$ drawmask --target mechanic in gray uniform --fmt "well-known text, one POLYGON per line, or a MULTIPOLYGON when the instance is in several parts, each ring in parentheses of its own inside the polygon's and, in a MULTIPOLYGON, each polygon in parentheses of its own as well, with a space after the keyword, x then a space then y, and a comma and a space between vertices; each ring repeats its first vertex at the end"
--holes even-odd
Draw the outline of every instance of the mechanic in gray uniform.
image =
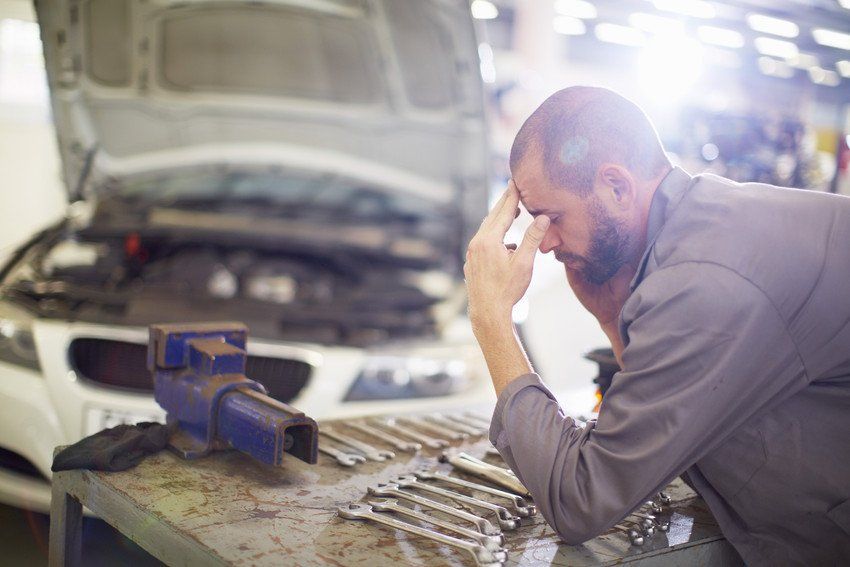
POLYGON ((749 183, 742 184, 712 175, 692 176, 669 162, 652 124, 637 106, 610 90, 573 86, 553 94, 524 123, 511 150, 512 181, 469 245, 465 268, 471 320, 498 395, 490 439, 529 490, 548 522, 568 544, 578 544, 605 531, 681 474, 707 502, 727 538, 749 565, 820 565, 850 562, 850 197, 749 183), (610 339, 621 367, 603 401, 597 421, 582 429, 564 413, 528 361, 512 325, 511 308, 527 291, 537 248, 563 263, 570 286, 610 339), (535 218, 515 251, 503 241, 521 203, 535 218))

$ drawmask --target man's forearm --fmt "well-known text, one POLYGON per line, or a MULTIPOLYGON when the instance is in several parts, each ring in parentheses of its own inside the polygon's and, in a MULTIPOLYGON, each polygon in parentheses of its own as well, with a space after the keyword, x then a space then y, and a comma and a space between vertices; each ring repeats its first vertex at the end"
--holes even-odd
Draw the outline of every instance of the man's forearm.
POLYGON ((533 372, 531 365, 512 324, 509 317, 504 320, 475 326, 475 334, 485 358, 497 396, 513 380, 522 375, 533 372))

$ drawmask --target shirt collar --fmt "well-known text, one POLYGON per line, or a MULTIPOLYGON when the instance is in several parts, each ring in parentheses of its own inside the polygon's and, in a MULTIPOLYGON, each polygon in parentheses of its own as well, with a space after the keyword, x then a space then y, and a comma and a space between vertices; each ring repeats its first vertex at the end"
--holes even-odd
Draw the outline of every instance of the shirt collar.
POLYGON ((674 167, 661 181, 656 190, 651 203, 647 223, 647 245, 639 264, 637 271, 630 285, 630 291, 634 291, 643 278, 648 259, 654 244, 666 221, 674 210, 690 185, 693 177, 679 167, 674 167))

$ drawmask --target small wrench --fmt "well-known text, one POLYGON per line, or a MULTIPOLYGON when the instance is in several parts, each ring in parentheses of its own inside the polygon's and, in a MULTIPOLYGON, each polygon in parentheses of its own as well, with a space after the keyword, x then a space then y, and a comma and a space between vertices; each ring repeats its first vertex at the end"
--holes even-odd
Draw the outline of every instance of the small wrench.
POLYGON ((346 506, 339 507, 337 511, 339 516, 348 520, 370 520, 441 543, 464 550, 471 553, 477 564, 482 567, 493 567, 502 565, 507 555, 503 553, 492 553, 480 545, 430 530, 374 512, 370 506, 362 503, 352 503, 346 506))
POLYGON ((376 421, 375 423, 380 426, 391 430, 403 436, 417 441, 430 448, 439 449, 444 448, 449 446, 449 442, 443 439, 436 439, 425 435, 413 430, 400 425, 393 420, 386 421, 376 421))
POLYGON ((438 518, 419 512, 407 507, 399 505, 398 501, 393 498, 382 498, 375 500, 370 500, 368 503, 372 506, 373 510, 380 512, 392 512, 422 521, 427 522, 471 539, 491 552, 505 552, 501 545, 504 540, 504 537, 484 535, 478 532, 438 518))
POLYGON ((459 502, 475 507, 485 509, 496 513, 499 525, 504 530, 513 530, 520 526, 520 519, 512 514, 504 507, 459 493, 434 486, 420 481, 414 475, 405 475, 397 478, 392 481, 400 487, 418 489, 425 491, 459 502))
POLYGON ((402 440, 382 430, 364 423, 352 422, 345 425, 366 434, 370 435, 392 445, 396 449, 400 451, 411 452, 417 452, 422 448, 421 444, 402 440))
POLYGON ((341 434, 326 426, 321 428, 319 433, 337 441, 356 450, 361 452, 369 459, 375 461, 383 461, 394 458, 395 454, 390 451, 378 449, 370 445, 345 435, 341 434))
POLYGON ((477 431, 479 435, 485 435, 489 433, 489 425, 485 426, 484 424, 480 423, 461 415, 455 414, 443 414, 443 417, 456 423, 465 425, 473 430, 477 431))
POLYGON ((635 546, 643 546, 645 542, 645 538, 636 530, 632 528, 628 528, 618 525, 616 525, 612 528, 628 535, 631 544, 635 546))
POLYGON ((485 417, 475 413, 476 412, 468 411, 462 415, 466 418, 480 423, 488 428, 490 427, 490 421, 491 421, 490 417, 485 417))
POLYGON ((469 522, 475 525, 479 532, 486 535, 495 536, 499 536, 503 544, 504 538, 501 534, 501 530, 492 524, 489 520, 466 511, 459 508, 455 508, 434 500, 408 492, 402 491, 398 485, 390 483, 381 483, 368 488, 368 493, 376 496, 387 497, 394 497, 408 500, 422 507, 434 510, 469 522))
POLYGON ((336 459, 337 463, 342 466, 350 467, 366 461, 365 457, 359 454, 347 453, 338 449, 325 445, 319 444, 317 449, 321 452, 336 459))
POLYGON ((398 418, 411 425, 437 434, 451 440, 463 440, 469 437, 467 434, 454 431, 416 416, 405 416, 407 417, 398 418))
POLYGON ((436 480, 463 487, 479 491, 495 496, 509 500, 512 504, 518 516, 526 517, 535 515, 537 512, 536 506, 530 504, 522 497, 488 486, 467 481, 459 478, 453 477, 445 472, 421 470, 414 473, 417 478, 424 480, 436 480))
POLYGON ((530 497, 528 490, 510 469, 495 466, 480 460, 466 453, 462 452, 455 454, 444 452, 439 459, 442 462, 448 462, 453 466, 463 471, 494 483, 507 490, 523 496, 530 497))
POLYGON ((483 431, 481 429, 472 427, 467 424, 459 422, 439 413, 435 413, 424 416, 425 419, 448 429, 462 433, 472 437, 479 437, 483 435, 483 431))

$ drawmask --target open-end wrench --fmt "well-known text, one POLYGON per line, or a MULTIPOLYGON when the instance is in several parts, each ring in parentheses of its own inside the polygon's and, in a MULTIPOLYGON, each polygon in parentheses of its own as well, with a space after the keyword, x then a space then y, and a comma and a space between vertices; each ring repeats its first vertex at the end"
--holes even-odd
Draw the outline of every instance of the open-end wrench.
POLYGON ((317 449, 321 452, 336 459, 337 463, 342 466, 350 467, 366 461, 365 457, 359 454, 349 453, 343 451, 329 446, 325 444, 319 444, 317 449))
POLYGON ((666 493, 662 491, 663 492, 659 492, 657 496, 657 500, 663 505, 670 505, 672 501, 671 497, 666 493))
POLYGON ((380 420, 372 422, 379 426, 387 429, 410 439, 417 441, 430 448, 438 449, 448 447, 450 443, 446 440, 433 438, 398 424, 393 420, 383 421, 380 420))
POLYGON ((500 527, 504 530, 513 530, 520 526, 520 518, 511 514, 506 508, 486 501, 475 498, 453 491, 434 486, 418 480, 414 475, 405 475, 392 480, 392 482, 404 488, 418 489, 475 507, 485 509, 495 513, 500 527))
POLYGON ((484 434, 483 430, 479 428, 474 428, 464 423, 459 422, 450 418, 443 414, 437 413, 424 415, 424 419, 442 426, 451 430, 466 434, 471 437, 479 437, 484 434))
POLYGON ((463 413, 463 416, 466 418, 480 423, 488 428, 490 427, 490 417, 485 417, 478 414, 474 412, 468 411, 463 413))
POLYGON ((457 426, 461 425, 467 427, 469 432, 474 435, 479 436, 485 435, 489 433, 489 427, 485 427, 481 423, 470 420, 463 416, 456 414, 441 414, 441 416, 444 420, 452 422, 457 426))
POLYGON ((534 516, 537 512, 536 506, 530 504, 522 497, 489 486, 471 482, 455 477, 453 477, 446 473, 437 471, 419 470, 413 474, 418 478, 424 480, 436 480, 455 485, 475 490, 499 497, 510 501, 517 514, 522 517, 534 516))
POLYGON ((368 487, 368 493, 376 496, 387 497, 393 497, 407 500, 419 505, 421 507, 441 512, 443 513, 471 523, 477 528, 480 533, 492 536, 500 536, 502 544, 504 540, 501 530, 492 524, 489 520, 466 511, 459 508, 455 508, 434 500, 408 492, 402 491, 398 485, 390 483, 381 483, 374 486, 368 487))
POLYGON ((492 553, 480 545, 420 527, 373 511, 370 505, 359 503, 352 503, 345 506, 339 507, 337 511, 339 516, 348 520, 369 520, 379 523, 469 552, 480 567, 494 567, 502 565, 507 556, 503 553, 492 553))
POLYGON ((363 453, 366 458, 375 461, 383 461, 396 457, 393 452, 376 448, 370 445, 345 435, 341 434, 326 426, 320 429, 319 433, 363 453))
POLYGON ((415 452, 421 449, 422 444, 403 440, 375 427, 364 423, 356 422, 346 423, 347 426, 388 443, 396 449, 400 451, 411 452, 415 452))
POLYGON ((629 538, 631 544, 635 546, 643 546, 645 542, 645 538, 636 530, 632 528, 628 528, 618 525, 616 525, 612 528, 626 534, 629 538))
POLYGON ((469 437, 467 434, 452 430, 432 422, 430 422, 417 416, 405 416, 397 418, 397 419, 415 427, 438 434, 445 438, 452 440, 463 440, 469 437))
POLYGON ((509 469, 492 465, 463 452, 457 453, 444 452, 438 459, 442 462, 448 462, 453 466, 463 471, 494 483, 505 489, 522 496, 530 497, 528 490, 519 480, 513 472, 509 469))
POLYGON ((647 514, 635 511, 630 514, 632 516, 637 517, 642 519, 642 524, 646 526, 646 522, 651 522, 659 531, 664 532, 669 531, 669 522, 658 519, 655 515, 651 514, 647 514))
POLYGON ((407 507, 399 505, 398 501, 393 498, 380 498, 367 502, 372 506, 373 510, 380 512, 391 512, 433 524, 446 530, 451 531, 470 539, 481 545, 491 552, 504 552, 502 545, 504 538, 497 536, 491 536, 482 534, 474 530, 419 512, 407 507))

